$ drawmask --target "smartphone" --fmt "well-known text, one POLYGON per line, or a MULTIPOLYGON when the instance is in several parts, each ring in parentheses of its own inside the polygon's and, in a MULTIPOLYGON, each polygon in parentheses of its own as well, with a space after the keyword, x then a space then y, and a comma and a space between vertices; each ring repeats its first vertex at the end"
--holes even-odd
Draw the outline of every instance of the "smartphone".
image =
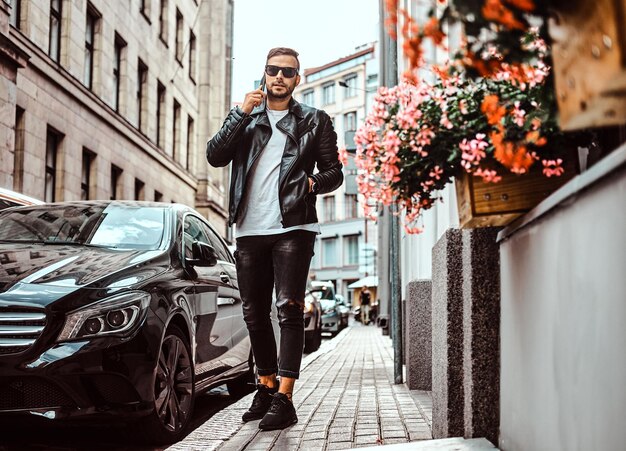
POLYGON ((259 89, 263 91, 265 90, 266 81, 266 77, 264 73, 261 79, 260 84, 258 88, 259 89))

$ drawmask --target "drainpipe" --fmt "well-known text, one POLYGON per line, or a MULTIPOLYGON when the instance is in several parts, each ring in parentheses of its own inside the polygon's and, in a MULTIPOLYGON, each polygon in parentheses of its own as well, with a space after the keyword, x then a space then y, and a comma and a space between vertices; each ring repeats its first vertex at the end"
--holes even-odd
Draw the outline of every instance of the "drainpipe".
MULTIPOLYGON (((401 301, 400 256, 400 228, 397 204, 393 203, 384 217, 389 223, 389 253, 390 257, 389 266, 391 309, 391 330, 394 352, 394 380, 396 384, 403 384, 403 329, 401 301)), ((382 81, 381 86, 394 86, 398 84, 397 49, 397 42, 386 33, 385 26, 386 11, 384 1, 381 0, 379 4, 381 21, 380 20, 381 34, 381 69, 382 81)))

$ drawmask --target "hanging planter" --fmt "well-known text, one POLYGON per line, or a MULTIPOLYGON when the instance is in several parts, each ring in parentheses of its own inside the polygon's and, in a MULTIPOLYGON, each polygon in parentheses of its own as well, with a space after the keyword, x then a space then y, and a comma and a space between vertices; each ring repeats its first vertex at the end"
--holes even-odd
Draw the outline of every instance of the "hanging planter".
POLYGON ((430 19, 420 28, 405 11, 398 14, 397 1, 387 0, 391 24, 397 23, 400 16, 405 18, 402 31, 404 53, 409 62, 409 69, 398 86, 380 89, 368 116, 356 134, 358 175, 357 180, 366 213, 375 220, 379 205, 397 204, 403 211, 407 233, 421 233, 421 214, 441 199, 441 190, 457 179, 462 226, 470 227, 485 225, 504 225, 534 206, 575 174, 575 167, 567 150, 584 144, 585 136, 566 135, 559 129, 556 104, 549 63, 549 49, 543 38, 545 27, 535 30, 529 29, 530 16, 546 12, 535 8, 533 0, 490 0, 470 2, 449 1, 440 17, 463 22, 467 38, 454 59, 441 66, 428 66, 434 75, 429 82, 419 77, 419 69, 424 66, 421 47, 423 39, 429 38, 437 45, 445 45, 445 35, 435 7, 430 13, 430 19))
POLYGON ((569 163, 565 169, 564 174, 558 177, 546 177, 538 168, 530 170, 528 174, 521 176, 513 174, 504 174, 499 183, 489 183, 478 177, 465 173, 456 178, 455 185, 459 218, 459 224, 461 228, 469 228, 495 226, 504 226, 529 211, 573 177, 578 172, 572 163, 568 159, 569 163))

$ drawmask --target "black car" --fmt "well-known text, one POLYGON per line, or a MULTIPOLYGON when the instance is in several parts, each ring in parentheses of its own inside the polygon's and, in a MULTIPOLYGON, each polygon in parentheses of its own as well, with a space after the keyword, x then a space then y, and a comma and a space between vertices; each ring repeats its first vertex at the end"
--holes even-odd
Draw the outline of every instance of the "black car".
POLYGON ((12 208, 0 211, 0 421, 17 416, 37 417, 55 420, 103 419, 107 421, 137 419, 142 425, 133 430, 153 442, 171 442, 181 437, 190 418, 196 394, 227 382, 231 391, 245 390, 254 377, 249 337, 243 320, 234 261, 224 242, 206 220, 195 211, 182 205, 144 202, 85 201, 12 208))

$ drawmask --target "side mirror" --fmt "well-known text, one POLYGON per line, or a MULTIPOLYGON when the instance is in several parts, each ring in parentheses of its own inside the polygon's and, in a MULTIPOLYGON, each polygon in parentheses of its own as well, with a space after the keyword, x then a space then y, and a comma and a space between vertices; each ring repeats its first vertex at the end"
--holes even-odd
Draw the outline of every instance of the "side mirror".
POLYGON ((210 245, 206 243, 198 241, 194 241, 192 244, 192 258, 185 261, 190 264, 194 266, 213 266, 217 264, 217 254, 214 248, 210 245))

